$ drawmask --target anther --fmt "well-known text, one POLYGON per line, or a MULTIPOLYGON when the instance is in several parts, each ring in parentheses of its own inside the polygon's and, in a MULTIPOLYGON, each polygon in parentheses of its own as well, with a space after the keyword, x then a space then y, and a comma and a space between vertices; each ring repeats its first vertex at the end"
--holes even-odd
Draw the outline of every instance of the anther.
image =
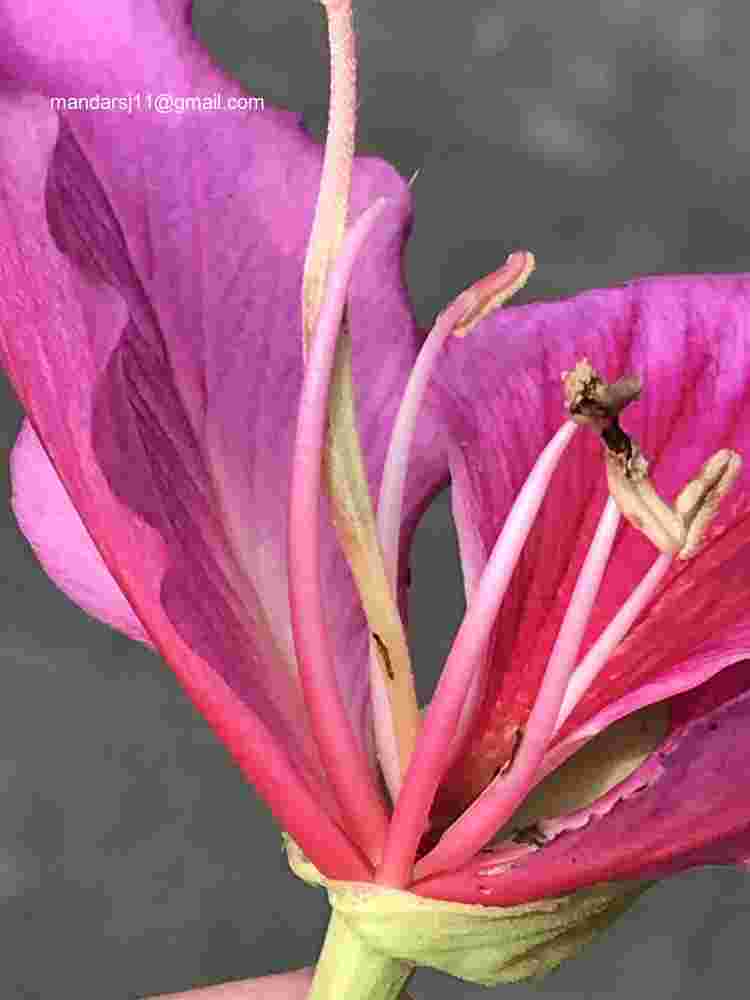
POLYGON ((648 475, 648 462, 637 443, 619 425, 619 413, 641 394, 641 382, 637 377, 627 376, 609 386, 584 358, 572 371, 563 373, 566 407, 573 421, 592 426, 601 436, 605 449, 605 461, 609 490, 624 517, 647 536, 659 550, 684 560, 694 555, 699 548, 721 499, 729 490, 739 474, 742 462, 737 453, 724 448, 709 458, 695 477, 688 482, 671 506, 659 496, 648 475))
POLYGON ((685 486, 676 499, 674 508, 682 518, 685 526, 685 541, 679 553, 679 559, 686 559, 692 556, 700 546, 708 526, 715 515, 721 500, 731 488, 741 471, 742 460, 739 454, 728 449, 722 449, 706 461, 698 475, 685 486))
POLYGON ((567 409, 572 419, 578 424, 590 424, 603 434, 616 430, 625 437, 618 424, 619 414, 628 404, 639 397, 641 390, 641 380, 634 376, 626 376, 611 385, 607 384, 595 371, 589 361, 585 358, 578 362, 572 371, 564 372, 562 376, 567 409))

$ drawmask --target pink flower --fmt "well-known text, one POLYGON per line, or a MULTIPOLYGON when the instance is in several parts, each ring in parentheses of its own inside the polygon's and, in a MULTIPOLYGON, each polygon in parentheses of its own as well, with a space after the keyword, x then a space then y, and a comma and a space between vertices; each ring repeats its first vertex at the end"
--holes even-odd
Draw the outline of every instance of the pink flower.
POLYGON ((193 40, 185 2, 76 4, 73 12, 37 0, 23 7, 0 1, 0 352, 28 418, 13 455, 14 506, 20 525, 53 580, 87 611, 158 650, 293 840, 327 881, 372 882, 433 899, 500 908, 555 898, 594 886, 662 877, 697 864, 744 863, 750 854, 750 795, 738 779, 750 766, 750 530, 748 474, 737 457, 748 452, 750 280, 743 276, 654 278, 556 303, 495 310, 531 273, 531 255, 519 253, 448 306, 426 340, 416 327, 401 276, 401 254, 410 223, 409 189, 394 171, 380 160, 357 160, 349 192, 348 147, 353 125, 346 3, 329 3, 336 60, 327 161, 293 116, 283 112, 115 115, 51 106, 49 99, 102 92, 242 96, 193 40), (411 535, 423 509, 450 476, 468 603, 467 614, 424 721, 417 711, 402 621, 411 535), (521 821, 518 809, 542 780, 619 721, 655 704, 629 773, 614 772, 581 801, 549 813, 549 798, 521 821), (578 366, 586 357, 607 380, 641 376, 640 399, 621 417, 594 373, 578 366), (641 448, 659 495, 672 497, 716 455, 673 511, 659 500, 636 459, 641 448), (347 363, 335 351, 344 321, 351 343, 355 414, 347 410, 347 363), (606 444, 565 418, 561 373, 573 371, 579 381, 565 384, 570 415, 592 417, 606 444))

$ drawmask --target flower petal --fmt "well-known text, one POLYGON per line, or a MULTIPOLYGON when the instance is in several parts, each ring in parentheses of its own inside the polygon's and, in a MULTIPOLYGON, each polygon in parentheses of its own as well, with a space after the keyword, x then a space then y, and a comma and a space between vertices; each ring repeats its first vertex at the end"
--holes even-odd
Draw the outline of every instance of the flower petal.
POLYGON ((426 880, 415 888, 417 893, 442 898, 505 905, 562 894, 602 882, 661 878, 697 865, 743 862, 750 852, 750 789, 736 777, 748 773, 750 758, 750 664, 738 666, 734 679, 730 672, 673 701, 673 731, 662 746, 627 781, 627 799, 612 796, 606 812, 590 807, 583 827, 562 832, 549 843, 506 865, 494 865, 492 851, 484 852, 459 872, 426 880), (733 689, 744 688, 732 699, 728 678, 733 689))
MULTIPOLYGON (((452 469, 457 525, 470 579, 475 578, 531 465, 564 417, 560 375, 586 356, 608 381, 630 373, 643 377, 643 396, 625 412, 621 422, 651 460, 656 487, 669 499, 713 452, 726 445, 750 456, 750 280, 746 276, 649 278, 609 290, 589 292, 566 301, 508 309, 488 319, 465 344, 447 346, 433 398, 455 445, 452 469)), ((563 738, 606 709, 597 729, 636 708, 698 684, 750 652, 750 466, 746 463, 734 490, 725 501, 705 550, 689 562, 676 564, 659 595, 609 661, 559 735, 563 738)), ((474 795, 510 756, 517 733, 526 721, 563 615, 607 495, 601 447, 592 434, 580 434, 555 477, 498 618, 489 689, 473 749, 449 783, 456 789, 467 781, 474 795)), ((655 559, 652 545, 628 525, 620 531, 580 653, 584 654, 655 559)))
POLYGON ((11 455, 12 506, 21 530, 32 545, 37 557, 52 580, 68 597, 93 616, 134 639, 150 644, 148 637, 119 586, 111 574, 88 533, 30 423, 25 420, 11 455))
MULTIPOLYGON (((48 174, 43 156, 35 180, 45 187, 47 216, 34 218, 42 243, 47 225, 79 284, 116 289, 121 316, 105 330, 87 325, 88 359, 76 358, 71 339, 54 352, 55 376, 39 395, 23 385, 16 330, 8 327, 6 362, 60 476, 118 582, 133 601, 146 565, 153 577, 147 588, 163 626, 211 668, 242 704, 253 705, 317 788, 319 768, 299 695, 291 643, 286 585, 286 509, 293 428, 301 377, 300 299, 303 261, 321 165, 321 151, 288 112, 215 110, 162 116, 144 107, 131 114, 64 111, 48 174), (129 513, 145 531, 141 545, 124 545, 90 518, 95 492, 106 488, 121 517, 129 513), (75 381, 82 412, 65 430, 51 426, 46 411, 60 406, 56 394, 67 378, 75 381), (76 455, 78 434, 91 435, 76 455), (143 545, 159 551, 144 562, 143 545)), ((0 67, 21 85, 59 96, 126 93, 243 97, 242 89, 216 68, 190 35, 187 4, 149 2, 135 6, 123 0, 101 9, 79 2, 66 18, 44 4, 22 9, 0 0, 0 67)), ((366 159, 355 166, 352 216, 383 194, 395 203, 354 272, 349 312, 360 429, 373 488, 377 490, 390 424, 418 339, 401 276, 401 250, 410 219, 406 185, 387 164, 366 159)), ((347 567, 326 524, 321 565, 336 614, 331 621, 340 687, 357 732, 364 734, 368 718, 366 629, 347 567)), ((407 537, 416 517, 446 469, 433 455, 415 470, 407 504, 407 537)), ((38 322, 24 347, 32 371, 60 335, 48 329, 42 294, 38 322)), ((19 157, 20 142, 5 155, 19 157)))
POLYGON ((164 364, 146 327, 143 338, 136 337, 134 320, 125 303, 112 287, 72 267, 51 242, 44 210, 44 184, 56 134, 56 120, 45 100, 16 92, 0 95, 3 128, 0 138, 0 288, 0 357, 67 491, 104 560, 160 652, 175 669, 183 685, 281 821, 326 866, 365 875, 368 868, 339 828, 308 737, 300 700, 262 616, 240 620, 231 581, 216 570, 230 565, 219 542, 220 530, 199 478, 200 456, 164 364), (180 570, 187 565, 193 575, 189 582, 203 597, 197 616, 186 625, 179 619, 180 570), (106 472, 116 456, 130 471, 129 489, 140 493, 138 509, 126 508, 106 472), (201 625, 216 630, 202 643, 201 625), (123 345, 134 345, 133 355, 123 359, 123 345), (217 647, 226 659, 216 659, 217 647))
MULTIPOLYGON (((291 114, 269 110, 251 112, 207 111, 162 115, 144 108, 132 114, 66 111, 49 178, 47 197, 51 225, 57 244, 83 268, 117 287, 128 304, 133 323, 118 345, 107 376, 112 382, 119 367, 122 404, 147 373, 171 379, 171 416, 153 422, 184 420, 183 433, 194 435, 204 464, 199 474, 245 582, 257 592, 276 643, 293 665, 286 590, 285 517, 292 432, 301 378, 300 305, 302 267, 321 167, 321 151, 291 114)), ((213 65, 175 13, 187 8, 178 4, 141 3, 136 14, 121 0, 101 12, 81 3, 78 15, 66 20, 50 9, 47 22, 6 3, 9 67, 50 94, 130 93, 243 98, 243 90, 213 65), (44 44, 53 23, 56 46, 44 44), (96 39, 95 59, 87 55, 91 38, 96 39)), ((372 484, 376 488, 396 401, 416 351, 417 334, 401 277, 401 249, 409 219, 407 187, 387 164, 365 159, 355 169, 351 211, 353 217, 381 194, 397 203, 355 271, 349 312, 361 433, 372 484)), ((362 616, 332 532, 325 531, 324 573, 338 612, 331 624, 339 657, 339 682, 358 731, 367 715, 367 647, 362 616)), ((97 451, 118 496, 140 514, 152 517, 157 498, 141 496, 141 474, 118 458, 143 429, 124 429, 122 407, 98 422, 97 451)), ((193 596, 181 592, 189 575, 179 568, 170 597, 175 614, 186 620, 193 596)), ((423 484, 411 500, 409 514, 425 501, 423 484)))

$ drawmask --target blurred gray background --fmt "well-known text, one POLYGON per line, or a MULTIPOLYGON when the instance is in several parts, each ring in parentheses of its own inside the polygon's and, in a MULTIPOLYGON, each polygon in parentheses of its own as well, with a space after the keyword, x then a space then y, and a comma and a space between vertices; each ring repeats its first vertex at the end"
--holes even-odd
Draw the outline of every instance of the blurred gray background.
MULTIPOLYGON (((414 299, 422 323, 470 281, 497 266, 512 248, 534 249, 540 266, 525 296, 547 298, 650 273, 750 270, 750 123, 747 117, 750 10, 735 0, 583 0, 565 5, 542 0, 445 0, 358 0, 361 61, 361 149, 382 154, 409 176, 416 170, 417 222, 407 265, 414 299)), ((323 897, 289 875, 272 820, 155 657, 87 618, 52 587, 35 563, 3 503, 0 571, 3 667, 0 706, 0 878, 3 1000, 121 1000, 300 966, 314 961, 327 919, 323 897)), ((744 962, 750 912, 750 875, 714 868, 688 874, 653 889, 598 945, 536 987, 512 987, 518 997, 703 998, 708 990, 730 997, 745 994, 744 962)), ((314 0, 198 0, 195 29, 224 65, 267 101, 303 111, 314 131, 325 121, 327 63, 321 14, 314 0)), ((440 662, 461 611, 461 592, 445 496, 426 515, 414 560, 413 630, 418 663, 440 662)), ((414 997, 480 997, 486 991, 420 971, 411 986, 414 997)), ((7 453, 18 427, 19 410, 2 384, 0 443, 7 453)), ((429 672, 420 676, 424 697, 431 686, 429 672)))

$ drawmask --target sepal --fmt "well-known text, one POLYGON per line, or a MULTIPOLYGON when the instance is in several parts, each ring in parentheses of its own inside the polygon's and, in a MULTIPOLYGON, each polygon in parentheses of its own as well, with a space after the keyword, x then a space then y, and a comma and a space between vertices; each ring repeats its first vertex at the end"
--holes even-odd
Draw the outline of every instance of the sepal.
POLYGON ((319 873, 289 837, 284 838, 292 871, 305 881, 325 887, 337 921, 343 922, 372 953, 385 954, 395 961, 430 967, 478 985, 490 986, 541 977, 571 957, 620 916, 653 882, 604 883, 563 897, 543 899, 512 907, 485 906, 430 899, 408 892, 366 883, 328 880, 319 873))

